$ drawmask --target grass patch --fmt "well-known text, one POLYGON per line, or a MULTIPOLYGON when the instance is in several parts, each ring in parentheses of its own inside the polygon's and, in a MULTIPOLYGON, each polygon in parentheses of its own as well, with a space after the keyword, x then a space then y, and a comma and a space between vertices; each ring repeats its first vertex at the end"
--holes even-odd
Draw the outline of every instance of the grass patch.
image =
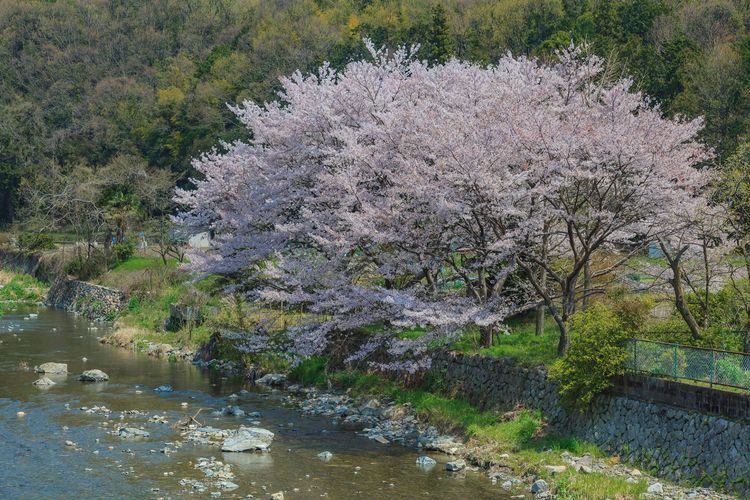
POLYGON ((329 378, 334 386, 344 389, 349 389, 354 395, 367 395, 381 392, 386 393, 388 389, 393 387, 393 383, 376 375, 353 370, 344 370, 329 374, 329 378))
POLYGON ((318 356, 313 356, 304 360, 292 369, 289 374, 289 379, 295 382, 306 385, 320 387, 325 385, 327 380, 326 367, 328 360, 326 357, 318 356))
POLYGON ((414 327, 409 329, 400 331, 396 336, 401 339, 413 340, 423 336, 427 333, 426 329, 418 327, 414 327))
MULTIPOLYGON (((141 271, 149 269, 164 267, 164 264, 160 257, 145 256, 133 255, 126 260, 115 265, 110 271, 112 273, 117 273, 141 271)), ((176 259, 171 258, 167 260, 167 267, 172 268, 176 268, 179 264, 176 259)))
POLYGON ((29 275, 11 273, 3 270, 0 274, 0 301, 24 303, 34 303, 42 301, 46 293, 47 289, 46 285, 29 275))
POLYGON ((521 364, 530 366, 547 365, 553 362, 557 356, 557 345, 559 337, 557 326, 553 319, 547 314, 543 335, 536 336, 534 319, 527 316, 509 319, 506 323, 510 330, 510 335, 499 334, 495 336, 492 348, 479 348, 479 332, 475 329, 468 331, 455 345, 456 350, 469 353, 478 353, 485 356, 496 357, 507 357, 515 359, 521 364))
POLYGON ((601 473, 579 474, 570 471, 547 479, 552 485, 558 499, 585 500, 595 498, 628 499, 635 499, 647 491, 648 483, 644 480, 633 483, 628 483, 625 478, 609 476, 601 473))

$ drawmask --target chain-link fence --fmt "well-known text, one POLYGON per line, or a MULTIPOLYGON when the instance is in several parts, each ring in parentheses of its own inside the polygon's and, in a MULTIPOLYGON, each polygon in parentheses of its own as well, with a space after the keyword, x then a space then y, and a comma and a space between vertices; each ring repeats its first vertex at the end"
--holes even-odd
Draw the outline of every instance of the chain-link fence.
POLYGON ((683 345, 636 339, 631 339, 627 344, 629 354, 627 365, 629 370, 654 376, 667 377, 677 380, 688 380, 707 383, 711 386, 716 385, 727 386, 750 390, 750 354, 685 346, 683 345))

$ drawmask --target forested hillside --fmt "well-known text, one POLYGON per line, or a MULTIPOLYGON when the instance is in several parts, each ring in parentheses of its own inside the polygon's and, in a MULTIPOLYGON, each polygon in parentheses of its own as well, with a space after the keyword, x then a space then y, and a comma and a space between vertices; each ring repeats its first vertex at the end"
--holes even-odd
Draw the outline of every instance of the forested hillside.
MULTIPOLYGON (((241 137, 240 125, 226 105, 250 99, 261 102, 274 98, 279 76, 298 70, 309 71, 327 60, 338 67, 365 54, 362 38, 369 37, 377 45, 421 44, 420 57, 436 63, 453 57, 490 64, 507 52, 547 57, 572 41, 589 43, 592 51, 606 56, 612 76, 632 75, 636 86, 655 99, 667 115, 705 116, 704 140, 717 151, 720 160, 728 157, 747 136, 750 101, 750 4, 743 0, 215 0, 76 0, 42 1, 0 0, 0 222, 11 223, 23 201, 17 192, 20 183, 53 170, 71 174, 76 168, 93 172, 133 163, 170 172, 178 185, 190 175, 190 160, 220 141, 241 137)), ((107 191, 107 196, 127 195, 128 182, 107 191)))

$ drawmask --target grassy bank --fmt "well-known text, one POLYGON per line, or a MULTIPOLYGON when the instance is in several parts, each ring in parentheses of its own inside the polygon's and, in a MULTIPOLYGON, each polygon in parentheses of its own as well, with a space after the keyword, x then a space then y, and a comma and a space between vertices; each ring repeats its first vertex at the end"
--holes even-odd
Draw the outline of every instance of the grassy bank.
POLYGON ((26 274, 21 274, 6 270, 0 269, 0 303, 34 304, 43 301, 48 288, 47 285, 26 274))
MULTIPOLYGON (((213 332, 225 330, 250 331, 258 325, 271 334, 284 331, 287 327, 300 321, 302 315, 297 312, 265 307, 225 293, 223 283, 217 276, 210 276, 196 282, 187 271, 183 270, 175 259, 168 259, 166 264, 158 256, 144 255, 133 255, 96 279, 95 283, 123 290, 129 298, 127 305, 115 320, 115 334, 120 344, 131 342, 137 345, 145 345, 149 343, 166 343, 178 347, 196 348, 207 342, 213 332), (195 324, 173 325, 169 327, 166 323, 172 304, 191 307, 201 312, 202 320, 195 324)), ((245 362, 241 353, 227 349, 222 354, 222 358, 245 362)), ((265 356, 268 367, 277 370, 289 368, 275 362, 272 356, 265 356)))

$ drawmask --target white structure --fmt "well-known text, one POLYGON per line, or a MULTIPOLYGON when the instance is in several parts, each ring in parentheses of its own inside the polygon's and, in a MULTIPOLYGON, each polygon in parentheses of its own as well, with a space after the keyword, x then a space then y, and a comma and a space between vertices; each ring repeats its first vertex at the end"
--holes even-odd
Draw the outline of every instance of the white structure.
POLYGON ((210 240, 211 240, 209 232, 201 232, 193 235, 188 239, 188 247, 196 249, 208 249, 210 246, 210 240))

